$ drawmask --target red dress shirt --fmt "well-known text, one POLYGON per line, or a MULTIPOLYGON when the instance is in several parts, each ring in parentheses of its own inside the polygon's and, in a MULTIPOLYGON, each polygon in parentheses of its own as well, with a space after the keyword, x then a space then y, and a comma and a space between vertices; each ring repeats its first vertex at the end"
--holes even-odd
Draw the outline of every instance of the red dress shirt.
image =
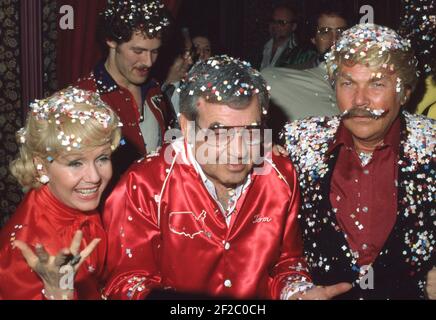
POLYGON ((338 129, 334 143, 329 147, 329 153, 339 147, 339 152, 332 176, 330 194, 330 200, 338 222, 345 234, 348 243, 356 256, 360 266, 371 264, 375 260, 388 237, 396 221, 397 209, 397 192, 398 158, 400 127, 400 121, 398 117, 387 133, 382 145, 376 148, 371 159, 367 165, 363 165, 354 147, 351 133, 341 123, 338 129))

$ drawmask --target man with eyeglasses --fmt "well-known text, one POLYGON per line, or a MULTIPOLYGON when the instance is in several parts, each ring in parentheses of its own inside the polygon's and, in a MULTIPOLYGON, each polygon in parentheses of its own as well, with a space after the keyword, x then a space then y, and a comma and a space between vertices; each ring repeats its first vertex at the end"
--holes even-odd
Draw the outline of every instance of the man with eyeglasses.
POLYGON ((290 49, 296 46, 296 41, 294 35, 294 33, 297 27, 297 16, 294 8, 286 5, 280 5, 275 8, 272 15, 272 18, 269 25, 269 31, 272 38, 265 44, 260 69, 261 70, 269 66, 275 66, 276 62, 278 61, 285 50, 290 49))
MULTIPOLYGON (((343 31, 347 30, 347 20, 343 13, 339 11, 334 11, 330 12, 328 11, 322 11, 317 15, 315 19, 316 23, 312 23, 312 34, 311 41, 316 47, 319 54, 318 57, 314 63, 313 67, 324 61, 324 55, 336 42, 340 37, 343 31)), ((311 67, 309 64, 307 67, 311 67)))
POLYGON ((300 204, 297 177, 290 161, 284 157, 270 156, 270 139, 263 125, 268 109, 269 97, 267 83, 248 63, 226 56, 216 56, 195 65, 189 72, 180 92, 181 111, 180 120, 183 136, 163 148, 160 153, 142 160, 132 166, 108 199, 103 218, 108 235, 107 279, 104 296, 110 299, 144 299, 155 289, 171 289, 181 293, 241 299, 255 298, 274 299, 327 299, 349 290, 351 285, 343 283, 327 287, 314 287, 306 268, 297 220, 298 208, 300 204))

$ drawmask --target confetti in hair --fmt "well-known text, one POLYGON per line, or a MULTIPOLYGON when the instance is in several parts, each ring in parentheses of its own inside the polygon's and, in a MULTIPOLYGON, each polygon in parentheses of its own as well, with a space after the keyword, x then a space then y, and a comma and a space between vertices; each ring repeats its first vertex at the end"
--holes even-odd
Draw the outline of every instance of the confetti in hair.
MULTIPOLYGON (((402 37, 392 29, 387 27, 374 24, 358 24, 349 29, 344 32, 339 40, 330 50, 326 55, 326 62, 329 76, 334 85, 335 78, 339 68, 339 64, 343 63, 353 65, 356 63, 361 63, 372 67, 376 64, 384 73, 392 74, 402 68, 408 69, 397 76, 403 78, 399 84, 406 84, 413 88, 420 73, 416 69, 418 62, 413 53, 413 49, 409 40, 402 37), (413 71, 413 75, 409 74, 413 71)), ((382 78, 382 73, 379 71, 374 74, 374 78, 382 78)))
POLYGON ((150 38, 154 38, 167 27, 170 25, 170 21, 166 14, 163 4, 158 0, 109 0, 106 9, 102 14, 106 22, 106 26, 112 31, 112 35, 118 40, 128 41, 133 31, 139 31, 144 33, 150 38))
MULTIPOLYGON (((90 120, 95 121, 106 129, 116 121, 121 128, 122 123, 112 118, 117 116, 114 113, 108 112, 109 108, 105 102, 103 102, 98 94, 90 91, 87 91, 73 87, 69 87, 57 92, 49 98, 40 100, 36 100, 30 104, 30 115, 39 121, 46 121, 49 123, 55 123, 57 130, 57 138, 62 146, 68 151, 72 151, 72 147, 79 149, 81 146, 82 138, 73 134, 67 135, 63 129, 63 125, 68 118, 71 123, 76 123, 83 125, 90 120), (84 110, 74 107, 78 104, 90 105, 90 109, 84 110)), ((25 144, 27 133, 25 128, 18 130, 18 136, 20 144, 25 144)))
POLYGON ((65 115, 72 119, 72 122, 79 121, 82 125, 86 121, 92 118, 95 119, 106 128, 111 120, 111 116, 106 112, 107 104, 101 100, 100 96, 94 92, 82 90, 74 87, 70 87, 56 93, 48 99, 36 100, 30 104, 30 108, 33 115, 39 120, 48 120, 52 116, 57 120, 61 114, 65 115), (85 104, 95 106, 95 110, 85 111, 87 112, 74 110, 74 104, 85 104))
POLYGON ((257 94, 260 98, 260 103, 263 109, 262 114, 267 114, 267 101, 269 98, 269 87, 259 72, 251 67, 251 63, 225 55, 220 55, 196 63, 182 82, 180 89, 181 97, 185 96, 190 97, 202 97, 207 101, 213 103, 244 103, 257 94))

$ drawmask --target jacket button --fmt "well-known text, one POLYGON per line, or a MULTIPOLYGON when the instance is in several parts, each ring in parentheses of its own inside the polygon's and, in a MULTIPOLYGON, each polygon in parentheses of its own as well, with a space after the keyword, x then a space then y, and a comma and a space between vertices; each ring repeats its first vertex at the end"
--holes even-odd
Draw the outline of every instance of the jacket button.
POLYGON ((224 286, 228 288, 232 287, 232 285, 231 281, 227 279, 227 280, 224 281, 224 286))
POLYGON ((229 250, 230 248, 230 243, 228 242, 226 242, 224 246, 225 250, 229 250))

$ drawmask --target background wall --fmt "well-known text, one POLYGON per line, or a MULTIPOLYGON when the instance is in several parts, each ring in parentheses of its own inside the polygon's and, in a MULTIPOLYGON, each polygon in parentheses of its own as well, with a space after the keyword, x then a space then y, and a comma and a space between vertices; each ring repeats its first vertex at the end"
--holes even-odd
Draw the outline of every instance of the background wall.
POLYGON ((18 40, 20 33, 20 23, 19 18, 20 4, 20 0, 1 0, 0 3, 0 107, 0 210, 1 214, 0 219, 0 224, 6 217, 6 216, 14 211, 21 198, 20 189, 9 173, 8 165, 15 155, 17 148, 15 141, 15 131, 22 126, 22 121, 23 111, 21 107, 20 94, 21 90, 20 79, 20 48, 18 40))

